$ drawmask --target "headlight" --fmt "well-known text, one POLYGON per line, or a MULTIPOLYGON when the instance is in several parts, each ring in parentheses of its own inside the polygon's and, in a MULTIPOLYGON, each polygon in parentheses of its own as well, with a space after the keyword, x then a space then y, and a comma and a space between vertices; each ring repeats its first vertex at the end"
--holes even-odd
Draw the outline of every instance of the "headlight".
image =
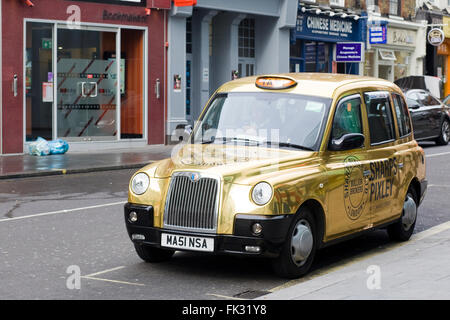
POLYGON ((264 205, 269 202, 272 196, 273 192, 271 185, 266 182, 259 182, 253 189, 252 194, 252 198, 255 203, 259 205, 264 205))
POLYGON ((138 173, 133 179, 131 183, 131 188, 133 192, 134 193, 138 195, 145 193, 149 186, 149 178, 147 174, 143 173, 138 173))

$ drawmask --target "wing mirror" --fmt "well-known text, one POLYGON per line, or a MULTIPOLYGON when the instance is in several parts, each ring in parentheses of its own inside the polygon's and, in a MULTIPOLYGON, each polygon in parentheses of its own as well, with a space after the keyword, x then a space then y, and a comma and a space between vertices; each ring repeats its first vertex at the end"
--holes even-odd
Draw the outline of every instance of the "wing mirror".
POLYGON ((347 134, 343 135, 340 139, 333 139, 331 142, 329 149, 333 151, 341 151, 354 149, 362 147, 364 143, 365 139, 364 135, 363 134, 355 133, 349 133, 351 134, 347 134))

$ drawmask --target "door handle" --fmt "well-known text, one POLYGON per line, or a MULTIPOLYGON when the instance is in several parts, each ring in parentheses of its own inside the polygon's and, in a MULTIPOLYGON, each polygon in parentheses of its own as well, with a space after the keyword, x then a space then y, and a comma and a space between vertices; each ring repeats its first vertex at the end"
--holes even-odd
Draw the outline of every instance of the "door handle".
POLYGON ((160 82, 159 78, 156 79, 155 88, 155 94, 157 99, 161 98, 160 97, 160 82))
POLYGON ((13 78, 12 89, 12 90, 14 97, 17 97, 18 93, 18 78, 17 74, 14 74, 13 78))
POLYGON ((82 97, 87 97, 87 95, 85 93, 85 86, 86 82, 82 82, 81 85, 81 89, 82 97))
POLYGON ((96 82, 91 82, 88 84, 92 84, 94 85, 95 93, 93 96, 91 93, 92 93, 92 89, 91 88, 90 94, 89 96, 91 97, 95 97, 93 98, 97 97, 98 93, 98 86, 96 82))

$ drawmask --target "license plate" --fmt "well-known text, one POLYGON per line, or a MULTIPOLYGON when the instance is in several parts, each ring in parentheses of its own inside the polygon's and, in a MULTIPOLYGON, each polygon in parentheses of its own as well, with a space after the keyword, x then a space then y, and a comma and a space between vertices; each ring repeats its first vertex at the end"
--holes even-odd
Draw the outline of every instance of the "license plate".
POLYGON ((161 246, 173 248, 178 249, 183 249, 197 251, 214 252, 214 238, 206 238, 202 237, 179 235, 173 234, 169 234, 161 233, 161 246))

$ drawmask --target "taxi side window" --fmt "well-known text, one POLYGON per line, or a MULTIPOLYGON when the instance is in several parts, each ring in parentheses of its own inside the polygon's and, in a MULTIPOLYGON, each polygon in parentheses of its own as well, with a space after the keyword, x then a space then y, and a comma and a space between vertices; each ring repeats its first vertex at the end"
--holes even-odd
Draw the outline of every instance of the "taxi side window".
POLYGON ((367 111, 370 133, 370 138, 371 144, 378 144, 387 142, 395 139, 393 119, 391 107, 389 99, 389 93, 380 91, 378 92, 369 92, 364 94, 367 111))
POLYGON ((402 137, 406 136, 411 133, 411 124, 407 105, 401 95, 393 93, 392 96, 394 104, 394 108, 396 113, 397 118, 397 122, 399 130, 400 137, 402 137))
POLYGON ((362 127, 361 114, 361 100, 359 95, 349 97, 339 102, 339 104, 336 110, 333 122, 331 137, 332 140, 336 139, 340 139, 343 135, 351 133, 363 133, 362 127))

